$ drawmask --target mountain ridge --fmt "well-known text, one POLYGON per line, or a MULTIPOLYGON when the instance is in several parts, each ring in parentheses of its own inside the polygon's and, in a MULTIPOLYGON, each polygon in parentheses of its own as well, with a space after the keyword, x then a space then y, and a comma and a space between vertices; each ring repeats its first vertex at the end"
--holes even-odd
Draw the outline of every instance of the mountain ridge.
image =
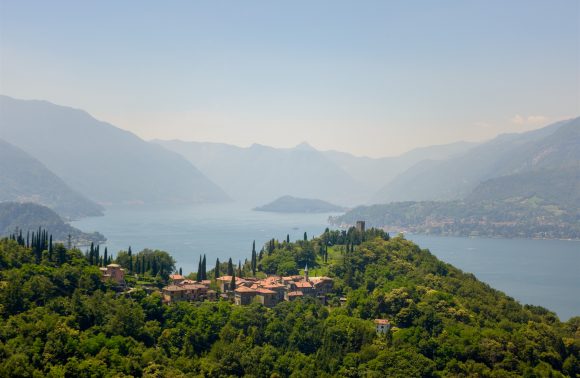
POLYGON ((19 100, 0 95, 0 137, 17 146, 39 160, 75 190, 100 203, 109 205, 139 203, 154 204, 182 204, 228 200, 227 195, 187 160, 175 153, 141 139, 132 133, 96 119, 85 111, 66 107, 39 100, 19 100))
POLYGON ((70 219, 88 216, 95 216, 102 215, 102 207, 72 189, 60 178, 53 173, 42 163, 19 148, 5 141, 0 138, 0 202, 8 201, 23 202, 35 202, 53 209, 62 216, 70 219))

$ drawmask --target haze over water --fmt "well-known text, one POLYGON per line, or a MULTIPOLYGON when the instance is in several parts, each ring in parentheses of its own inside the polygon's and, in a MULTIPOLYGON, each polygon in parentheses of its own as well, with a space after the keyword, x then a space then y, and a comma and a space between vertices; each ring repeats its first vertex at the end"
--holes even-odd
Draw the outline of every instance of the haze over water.
MULTIPOLYGON (((209 204, 178 208, 153 208, 133 207, 109 209, 103 217, 86 218, 72 224, 85 231, 99 231, 108 238, 107 247, 114 254, 131 246, 135 252, 144 248, 161 249, 171 253, 185 273, 196 271, 200 254, 206 254, 209 266, 213 267, 216 257, 225 262, 230 256, 235 263, 250 257, 252 241, 256 240, 257 250, 270 238, 284 239, 289 233, 291 240, 302 239, 305 231, 309 238, 321 234, 327 226, 328 214, 283 214, 252 211, 250 205, 229 203, 225 204, 209 204)), ((580 273, 580 242, 552 240, 466 238, 417 235, 408 235, 408 238, 416 242, 423 248, 427 248, 440 259, 476 276, 483 281, 524 303, 539 305, 556 312, 563 321, 580 314, 580 273)))

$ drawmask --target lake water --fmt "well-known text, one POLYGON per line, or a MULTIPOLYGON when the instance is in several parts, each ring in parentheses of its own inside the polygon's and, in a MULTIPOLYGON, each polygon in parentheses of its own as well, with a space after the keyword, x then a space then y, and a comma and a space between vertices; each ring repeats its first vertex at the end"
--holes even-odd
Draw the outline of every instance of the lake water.
MULTIPOLYGON (((258 250, 270 238, 285 239, 289 233, 291 240, 302 239, 305 231, 309 237, 321 234, 327 226, 328 214, 281 214, 252 211, 250 205, 230 204, 212 204, 178 208, 153 208, 133 207, 109 209, 103 217, 88 218, 74 222, 74 226, 86 231, 99 231, 109 238, 106 245, 111 253, 124 250, 130 245, 135 252, 144 248, 161 249, 171 253, 185 273, 196 271, 200 254, 207 254, 208 268, 213 267, 216 257, 225 262, 230 257, 236 262, 250 257, 252 244, 255 239, 258 250)), ((554 311, 564 320, 580 314, 580 242, 573 241, 444 237, 420 235, 407 235, 408 239, 415 241, 423 248, 427 248, 440 259, 476 276, 483 281, 524 303, 540 305, 554 311)))

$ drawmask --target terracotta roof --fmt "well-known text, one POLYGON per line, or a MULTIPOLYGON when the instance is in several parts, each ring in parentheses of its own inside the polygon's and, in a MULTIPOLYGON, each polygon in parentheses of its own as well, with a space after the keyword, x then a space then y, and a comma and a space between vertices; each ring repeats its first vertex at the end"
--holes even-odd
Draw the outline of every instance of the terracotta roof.
POLYGON ((390 324, 389 320, 385 319, 375 319, 374 322, 375 324, 380 325, 385 325, 390 324))
POLYGON ((198 284, 185 284, 187 285, 182 285, 181 287, 187 290, 194 290, 200 289, 204 289, 208 288, 204 285, 198 284))
POLYGON ((283 289, 287 287, 285 285, 276 283, 277 284, 273 284, 265 285, 262 287, 269 289, 283 289))
POLYGON ((310 282, 306 281, 297 281, 299 282, 295 282, 296 287, 301 288, 312 288, 312 284, 310 282))
POLYGON ((109 267, 114 268, 118 268, 121 266, 118 264, 110 264, 106 266, 109 267))
POLYGON ((288 296, 302 296, 304 295, 302 291, 292 291, 294 292, 290 292, 289 291, 288 296))
POLYGON ((185 291, 186 289, 182 287, 174 285, 170 285, 163 288, 164 291, 170 291, 174 292, 181 291, 185 291))
MULTIPOLYGON (((222 281, 230 282, 232 278, 232 276, 222 276, 218 278, 217 279, 217 280, 222 281)), ((236 283, 241 282, 246 282, 246 280, 242 278, 238 277, 235 278, 236 282, 236 283)))
POLYGON ((175 280, 181 280, 185 279, 185 277, 181 275, 177 274, 173 274, 169 276, 170 279, 175 280))
POLYGON ((241 286, 237 288, 236 287, 235 292, 240 293, 256 293, 256 290, 243 286, 241 286))

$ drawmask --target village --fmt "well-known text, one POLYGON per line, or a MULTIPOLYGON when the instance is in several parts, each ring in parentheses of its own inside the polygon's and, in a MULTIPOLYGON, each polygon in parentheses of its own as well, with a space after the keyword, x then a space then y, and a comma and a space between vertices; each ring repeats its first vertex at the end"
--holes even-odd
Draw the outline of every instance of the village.
MULTIPOLYGON (((218 276, 214 280, 204 279, 196 280, 176 273, 169 275, 168 284, 160 289, 163 303, 169 305, 181 302, 197 302, 225 300, 239 306, 245 306, 254 303, 259 303, 266 307, 271 308, 284 301, 294 301, 301 298, 314 298, 323 305, 327 304, 327 295, 333 291, 334 280, 326 276, 310 276, 308 266, 305 264, 302 275, 281 276, 271 275, 265 277, 228 275, 218 276)), ((100 268, 103 280, 111 282, 121 290, 127 290, 125 279, 126 270, 120 265, 114 263, 100 268)), ((388 319, 374 319, 377 334, 385 334, 392 328, 388 319)), ((355 228, 360 233, 365 233, 365 221, 357 221, 355 228)), ((143 287, 151 292, 160 290, 156 287, 143 287)), ((346 298, 341 296, 340 301, 341 306, 346 303, 346 298)))
MULTIPOLYGON (((331 292, 333 287, 333 279, 325 276, 315 277, 309 277, 308 265, 304 267, 304 275, 283 276, 270 276, 261 279, 254 277, 239 277, 227 275, 216 278, 217 290, 212 289, 212 280, 202 280, 198 281, 189 279, 179 274, 173 274, 169 276, 169 284, 161 289, 163 302, 167 304, 174 304, 181 301, 194 302, 225 300, 230 301, 239 306, 243 306, 255 303, 260 303, 266 307, 271 308, 284 301, 293 301, 300 298, 308 297, 315 298, 323 304, 327 303, 327 294, 331 292)), ((111 264, 100 268, 103 280, 109 280, 119 285, 124 285, 125 271, 119 264, 111 264)), ((391 326, 388 319, 374 319, 377 334, 386 334, 391 326)), ((346 299, 342 298, 340 303, 344 303, 346 299)))

